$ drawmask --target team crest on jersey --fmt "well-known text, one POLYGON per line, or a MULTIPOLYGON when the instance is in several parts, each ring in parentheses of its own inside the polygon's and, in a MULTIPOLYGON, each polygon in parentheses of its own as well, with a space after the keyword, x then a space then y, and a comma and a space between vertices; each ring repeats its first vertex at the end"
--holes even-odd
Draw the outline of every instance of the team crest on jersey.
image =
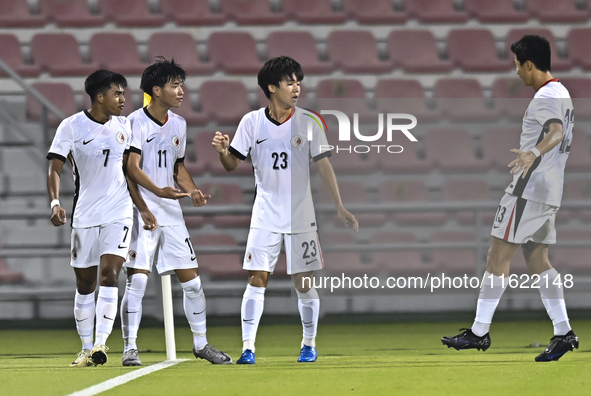
POLYGON ((125 143, 125 136, 122 132, 118 132, 116 136, 116 139, 118 143, 123 144, 125 143))
POLYGON ((246 255, 246 260, 249 264, 252 260, 252 254, 249 252, 247 252, 246 255))
POLYGON ((291 137, 291 145, 295 148, 296 148, 300 147, 303 143, 303 138, 298 135, 291 137))
POLYGON ((130 250, 129 253, 129 260, 135 261, 136 260, 137 254, 135 250, 130 250))
POLYGON ((175 148, 179 147, 180 143, 180 138, 176 135, 172 137, 171 141, 174 148, 175 148))

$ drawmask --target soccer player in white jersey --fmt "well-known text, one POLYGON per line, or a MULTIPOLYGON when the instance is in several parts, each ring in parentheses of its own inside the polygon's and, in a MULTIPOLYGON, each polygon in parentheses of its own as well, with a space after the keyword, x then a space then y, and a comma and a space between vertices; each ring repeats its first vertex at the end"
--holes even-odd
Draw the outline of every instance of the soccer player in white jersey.
POLYGON ((565 164, 572 144, 574 115, 572 102, 568 90, 551 75, 550 60, 551 51, 548 41, 540 36, 527 35, 511 46, 517 73, 527 86, 532 86, 536 92, 524 115, 520 144, 520 148, 511 150, 518 157, 508 165, 513 175, 513 179, 499 205, 491 232, 492 240, 487 259, 487 266, 478 300, 475 320, 471 328, 455 336, 442 338, 443 344, 458 350, 472 348, 487 350, 491 343, 489 330, 494 312, 507 285, 511 260, 520 244, 528 267, 531 272, 540 276, 538 283, 542 300, 554 327, 554 334, 547 348, 534 359, 539 362, 557 360, 567 352, 578 347, 578 339, 571 328, 567 314, 560 275, 552 266, 548 258, 548 245, 556 243, 555 216, 561 204, 565 164))
POLYGON ((47 186, 52 214, 50 219, 55 227, 66 224, 66 213, 59 203, 60 173, 67 158, 70 162, 74 171, 75 190, 71 221, 71 264, 76 275, 75 316, 77 330, 82 342, 82 350, 71 366, 76 367, 104 364, 107 360, 105 343, 111 332, 117 311, 118 290, 117 285, 118 275, 128 252, 132 225, 132 201, 129 194, 123 168, 129 148, 131 133, 128 121, 120 115, 125 102, 124 93, 127 83, 122 75, 105 70, 100 70, 91 74, 85 81, 85 90, 92 100, 91 108, 67 118, 60 123, 47 156, 50 162, 47 180, 47 186), (99 266, 99 291, 95 308, 95 290, 97 278, 97 266, 99 266), (96 321, 96 337, 93 344, 95 317, 96 321))
POLYGON ((303 327, 303 339, 298 362, 315 362, 317 357, 315 342, 318 321, 319 305, 318 293, 305 278, 310 279, 315 271, 323 268, 323 261, 319 243, 309 180, 310 157, 317 163, 319 173, 337 208, 339 216, 346 225, 358 230, 358 221, 342 205, 334 172, 328 159, 330 155, 325 134, 314 125, 312 140, 308 140, 308 112, 296 106, 304 74, 299 64, 291 58, 283 56, 268 60, 258 74, 258 83, 269 100, 269 106, 246 114, 241 121, 231 145, 227 135, 216 132, 212 144, 226 170, 231 171, 250 154, 255 174, 256 193, 243 268, 249 271, 249 278, 241 306, 243 352, 236 364, 254 364, 256 334, 263 309, 265 289, 279 257, 282 241, 285 245, 288 272, 292 277, 298 298, 298 306, 303 327))
POLYGON ((175 183, 191 197, 193 205, 199 207, 204 205, 209 197, 199 190, 184 165, 186 138, 186 121, 168 109, 180 106, 183 98, 182 86, 185 79, 185 72, 174 60, 168 61, 161 58, 145 69, 141 81, 141 89, 151 97, 151 102, 145 107, 134 112, 128 117, 133 131, 127 170, 131 179, 131 191, 138 187, 133 182, 140 185, 139 190, 142 199, 134 200, 136 207, 129 260, 125 264, 128 275, 125 294, 121 306, 122 329, 125 346, 122 361, 125 366, 141 365, 136 342, 142 311, 142 299, 145 292, 149 272, 155 263, 159 274, 175 273, 181 283, 183 291, 183 306, 193 334, 193 353, 198 358, 205 359, 214 364, 232 364, 232 358, 208 344, 206 336, 206 302, 201 284, 196 257, 178 200, 161 199, 155 194, 161 186, 173 187, 175 183), (148 211, 155 216, 157 224, 146 224, 144 216, 138 216, 138 212, 148 211))

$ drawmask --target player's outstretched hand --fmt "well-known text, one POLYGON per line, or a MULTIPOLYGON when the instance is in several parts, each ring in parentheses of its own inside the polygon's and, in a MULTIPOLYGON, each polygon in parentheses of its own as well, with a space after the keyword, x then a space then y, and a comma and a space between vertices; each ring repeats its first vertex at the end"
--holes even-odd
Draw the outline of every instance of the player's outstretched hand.
POLYGON ((509 168, 513 168, 510 171, 511 174, 515 174, 523 171, 522 178, 525 178, 529 170, 536 158, 535 154, 531 152, 524 152, 517 149, 512 149, 511 152, 517 154, 517 158, 507 165, 509 168))
POLYGON ((342 206, 341 206, 337 208, 338 215, 341 219, 346 227, 348 227, 352 225, 354 230, 357 232, 359 228, 359 226, 358 222, 354 216, 342 206))
POLYGON ((188 197, 191 195, 188 193, 183 193, 178 189, 171 187, 166 187, 160 189, 160 193, 157 195, 162 198, 173 199, 179 199, 184 197, 188 197))
POLYGON ((229 146, 229 137, 226 133, 226 135, 222 135, 222 133, 216 130, 212 143, 213 148, 219 153, 224 153, 227 149, 229 146))
POLYGON ((144 223, 143 229, 152 231, 157 228, 157 220, 155 216, 148 210, 140 212, 140 214, 144 223))
POLYGON ((52 212, 51 221, 54 226, 60 226, 66 224, 66 213, 64 209, 59 205, 57 205, 53 207, 52 212))
POLYGON ((212 196, 208 194, 203 194, 199 189, 195 189, 195 190, 191 192, 191 198, 193 206, 198 207, 200 207, 206 204, 208 199, 212 196))

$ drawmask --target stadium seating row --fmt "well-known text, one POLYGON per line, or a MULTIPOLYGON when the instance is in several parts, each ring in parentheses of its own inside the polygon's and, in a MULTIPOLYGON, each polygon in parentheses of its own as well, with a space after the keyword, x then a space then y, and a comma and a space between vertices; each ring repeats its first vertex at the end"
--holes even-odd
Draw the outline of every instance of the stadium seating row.
POLYGON ((0 6, 0 26, 11 27, 38 27, 52 22, 61 27, 100 26, 111 21, 120 26, 140 26, 151 27, 160 26, 167 22, 173 22, 179 25, 220 25, 230 21, 243 25, 277 25, 293 19, 301 24, 339 24, 349 20, 355 20, 362 24, 384 24, 403 23, 413 18, 423 23, 464 23, 471 18, 490 23, 510 23, 523 22, 529 19, 537 19, 542 22, 573 23, 589 20, 589 10, 579 8, 576 0, 564 0, 560 2, 549 0, 524 0, 520 3, 524 9, 516 9, 514 0, 465 0, 458 2, 451 0, 402 0, 394 2, 390 0, 341 0, 338 9, 334 8, 335 2, 330 0, 275 0, 274 4, 280 6, 282 10, 275 10, 270 0, 217 0, 215 9, 211 8, 209 0, 158 0, 159 9, 150 9, 148 0, 136 1, 98 0, 98 12, 92 13, 86 0, 38 0, 39 14, 30 14, 28 2, 20 0, 3 0, 0 6))
MULTIPOLYGON (((525 34, 539 34, 549 39, 552 51, 552 69, 556 71, 568 70, 575 66, 591 71, 591 54, 587 49, 587 44, 591 39, 591 28, 577 28, 570 31, 567 40, 567 58, 559 58, 554 38, 551 31, 546 29, 526 29, 521 28, 511 30, 505 39, 505 49, 501 58, 491 31, 484 29, 459 29, 450 31, 447 41, 448 59, 441 59, 434 34, 428 30, 392 30, 387 39, 388 59, 380 59, 376 41, 371 32, 360 30, 337 30, 330 33, 327 40, 327 60, 320 60, 314 37, 308 31, 276 31, 269 34, 267 41, 267 52, 269 57, 284 55, 292 56, 301 63, 306 73, 315 74, 325 74, 340 70, 349 73, 386 73, 398 68, 410 73, 432 73, 449 72, 455 68, 459 68, 466 72, 502 72, 514 68, 513 57, 509 55, 509 46, 525 34)), ((75 36, 68 33, 37 33, 31 41, 31 64, 24 63, 19 42, 13 34, 0 34, 0 45, 3 50, 3 59, 23 77, 36 77, 42 72, 48 72, 53 76, 86 75, 100 67, 118 71, 124 74, 139 75, 147 65, 141 61, 137 43, 130 33, 95 33, 89 43, 89 63, 83 63, 75 36)), ((211 75, 217 70, 222 70, 229 74, 255 74, 261 66, 254 38, 248 32, 213 32, 208 40, 209 62, 203 62, 199 56, 196 42, 189 33, 156 32, 148 40, 148 60, 157 56, 174 57, 190 75, 211 75)))
MULTIPOLYGON (((446 118, 456 121, 490 121, 503 117, 519 122, 533 95, 532 89, 526 86, 517 78, 497 78, 492 85, 492 101, 486 98, 481 85, 476 79, 464 78, 443 78, 436 82, 433 91, 433 100, 428 99, 419 81, 411 79, 381 79, 376 83, 373 99, 367 100, 365 89, 360 81, 351 79, 327 79, 319 81, 314 89, 316 98, 312 103, 317 109, 338 109, 360 114, 360 121, 376 123, 376 113, 398 112, 414 114, 420 123, 437 121, 446 118)), ((184 104, 174 111, 184 117, 189 125, 204 125, 212 121, 220 125, 237 125, 243 115, 254 109, 266 106, 267 101, 261 90, 257 89, 258 97, 256 105, 251 107, 246 87, 239 81, 208 80, 201 84, 197 102, 191 96, 192 89, 184 84, 184 104)), ((53 103, 68 117, 79 110, 72 87, 66 83, 33 83, 32 86, 53 103)), ((566 78, 561 79, 575 101, 577 119, 589 119, 591 115, 591 78, 566 78)), ((28 95, 26 103, 28 121, 39 121, 42 109, 36 99, 28 95)), ((133 101, 134 87, 128 87, 126 94, 127 102, 123 115, 127 115, 142 104, 133 101)), ((49 121, 54 126, 58 124, 58 119, 50 115, 49 121)), ((306 85, 301 92, 301 97, 307 99, 308 95, 306 85)), ((89 98, 85 95, 84 109, 89 106, 89 98)))

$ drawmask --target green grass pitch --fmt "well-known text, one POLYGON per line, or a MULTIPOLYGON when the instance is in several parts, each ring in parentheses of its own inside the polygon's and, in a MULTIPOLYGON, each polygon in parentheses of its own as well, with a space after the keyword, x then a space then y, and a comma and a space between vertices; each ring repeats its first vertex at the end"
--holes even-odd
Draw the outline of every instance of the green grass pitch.
MULTIPOLYGON (((298 395, 387 395, 392 394, 415 395, 588 395, 591 388, 591 346, 585 341, 591 338, 591 321, 576 320, 573 326, 581 341, 580 349, 566 354, 559 362, 535 363, 534 358, 550 340, 552 327, 549 321, 529 322, 501 322, 493 324, 491 333, 492 345, 488 352, 458 351, 442 346, 440 336, 456 334, 458 329, 468 323, 412 323, 390 324, 321 324, 317 341, 320 360, 311 364, 296 364, 302 327, 294 325, 261 325, 257 345, 257 364, 253 366, 214 366, 202 360, 198 361, 191 354, 191 336, 188 328, 178 327, 176 331, 178 357, 190 360, 147 375, 105 392, 101 395, 298 395), (532 347, 536 342, 543 346, 532 347)), ((67 330, 0 331, 0 395, 67 395, 137 369, 121 366, 122 339, 120 331, 115 329, 109 340, 110 351, 108 364, 100 367, 76 368, 67 367, 79 350, 79 340, 73 327, 67 330)), ((165 360, 163 328, 140 329, 139 344, 144 367, 165 360)), ((209 343, 229 353, 237 361, 241 347, 239 327, 211 327, 208 332, 209 343)))

